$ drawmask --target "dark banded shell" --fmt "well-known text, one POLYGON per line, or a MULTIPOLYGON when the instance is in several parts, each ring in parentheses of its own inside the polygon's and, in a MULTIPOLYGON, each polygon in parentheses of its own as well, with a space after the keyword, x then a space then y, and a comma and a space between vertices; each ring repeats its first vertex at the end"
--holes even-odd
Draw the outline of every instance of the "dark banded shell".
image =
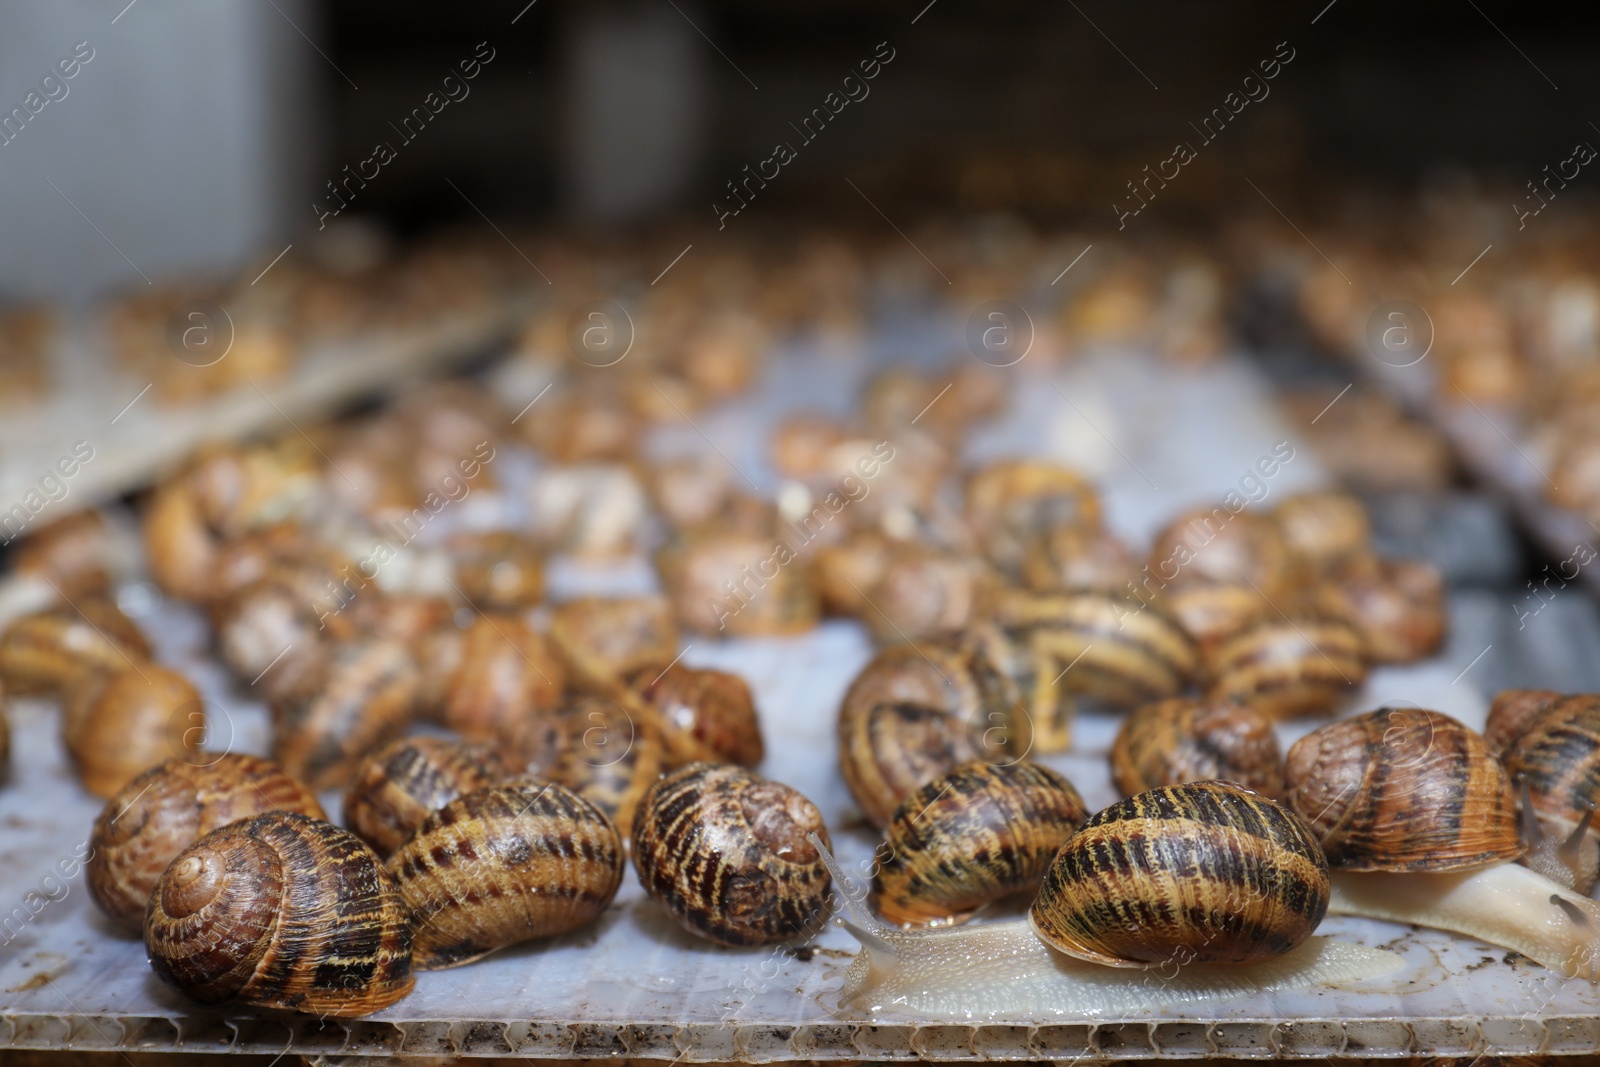
POLYGON ((1512 783, 1500 763, 1491 757, 1483 737, 1446 715, 1425 709, 1389 707, 1326 725, 1302 738, 1290 748, 1284 767, 1288 804, 1311 825, 1333 866, 1347 870, 1432 871, 1475 869, 1511 860, 1520 855, 1512 783))
POLYGON ((1069 955, 1110 966, 1176 968, 1192 962, 1245 964, 1281 955, 1307 940, 1324 917, 1330 897, 1329 864, 1310 829, 1298 816, 1272 801, 1230 782, 1202 782, 1141 792, 1095 814, 1060 850, 1029 913, 1033 929, 1047 944, 1069 955))
POLYGON ((111 601, 97 598, 83 598, 74 606, 54 608, 16 618, 0 636, 0 680, 12 695, 59 693, 73 680, 91 671, 113 670, 150 660, 151 648, 138 626, 111 601))
POLYGON ((202 1004, 236 1003, 342 1017, 363 1015, 389 1007, 413 988, 411 920, 398 888, 375 854, 358 839, 333 825, 295 813, 273 812, 223 827, 196 842, 173 861, 154 890, 145 923, 145 946, 156 975, 202 1004))
POLYGON ((209 833, 231 823, 271 811, 297 812, 318 820, 327 817, 314 794, 275 763, 249 755, 231 753, 206 759, 204 764, 172 759, 136 777, 105 805, 94 825, 86 867, 90 896, 113 922, 132 930, 142 930, 149 899, 162 873, 179 853, 209 833))
POLYGON ((673 664, 663 668, 652 665, 635 672, 627 679, 627 685, 654 714, 664 749, 664 763, 669 770, 697 761, 730 762, 753 767, 764 757, 764 742, 749 685, 739 675, 673 664))
POLYGON ((819 933, 828 919, 830 878, 818 852, 805 835, 813 832, 828 845, 828 834, 816 805, 793 789, 736 766, 695 763, 659 779, 646 795, 633 826, 633 856, 640 883, 686 930, 718 943, 737 946, 776 942, 819 933))
POLYGON ((1600 862, 1600 834, 1594 829, 1593 812, 1600 799, 1600 696, 1589 694, 1563 696, 1546 691, 1512 690, 1498 696, 1491 709, 1485 733, 1491 748, 1498 753, 1523 805, 1530 805, 1537 824, 1530 836, 1528 865, 1556 881, 1588 893, 1593 887, 1600 862))
POLYGON ((409 737, 398 740, 363 758, 343 802, 343 816, 347 827, 385 857, 396 849, 435 811, 462 795, 486 789, 507 779, 512 772, 489 746, 433 737, 409 737))
POLYGON ((310 690, 271 702, 273 726, 272 755, 293 774, 317 789, 341 788, 349 783, 360 757, 399 734, 413 718, 420 675, 405 647, 391 641, 363 640, 338 645, 318 671, 310 690))
POLYGON ((1045 766, 1027 761, 1001 765, 971 761, 915 790, 900 806, 886 831, 872 883, 872 902, 886 921, 907 927, 963 921, 979 908, 1015 893, 1036 891, 1054 855, 1088 816, 1080 794, 1065 777, 1045 766))
POLYGON ((1180 697, 1144 705, 1124 719, 1110 751, 1111 776, 1124 797, 1159 787, 1216 779, 1235 782, 1275 800, 1283 796, 1282 754, 1271 718, 1246 703, 1180 697))
POLYGON ((1382 559, 1371 555, 1353 555, 1328 572, 1324 588, 1331 610, 1344 615, 1362 635, 1364 655, 1372 663, 1408 663, 1435 654, 1444 640, 1447 622, 1444 579, 1438 568, 1427 561, 1382 559))
POLYGON ((611 902, 620 884, 625 861, 623 847, 614 825, 600 810, 566 788, 553 784, 517 784, 491 788, 459 797, 434 812, 390 858, 387 864, 413 914, 415 966, 421 971, 462 965, 508 945, 569 932, 593 922, 611 902))
POLYGON ((584 697, 559 714, 558 752, 545 776, 569 788, 607 814, 625 838, 631 829, 636 809, 649 788, 663 771, 663 745, 653 723, 629 712, 623 705, 598 697, 584 697))
POLYGON ((1277 719, 1330 713, 1342 697, 1366 678, 1364 643, 1360 633, 1346 620, 1326 612, 1291 606, 1287 614, 1272 609, 1222 643, 1210 659, 1210 697, 1247 702, 1277 719))

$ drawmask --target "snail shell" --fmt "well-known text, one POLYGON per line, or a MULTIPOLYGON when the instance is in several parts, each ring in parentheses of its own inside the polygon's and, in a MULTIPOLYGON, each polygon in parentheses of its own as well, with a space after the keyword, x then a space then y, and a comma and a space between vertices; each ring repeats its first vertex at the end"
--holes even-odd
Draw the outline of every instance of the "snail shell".
POLYGON ((1088 817, 1081 796, 1066 778, 1047 767, 1025 760, 1001 766, 974 760, 917 788, 901 805, 888 826, 872 886, 872 902, 886 921, 905 927, 964 921, 979 908, 1017 892, 1035 892, 1057 851, 1088 817))
POLYGON ((1321 490, 1302 493, 1286 498, 1271 512, 1278 523, 1291 553, 1305 569, 1314 574, 1324 572, 1343 559, 1367 550, 1371 536, 1370 522, 1364 505, 1352 495, 1334 490, 1321 490))
POLYGON ((1087 590, 1110 592, 1126 589, 1136 576, 1137 568, 1133 553, 1124 541, 1106 529, 1064 525, 1052 528, 1030 543, 1023 564, 1023 580, 1027 587, 1039 592, 1053 592, 1087 590))
POLYGON ((813 803, 793 789, 738 767, 698 763, 677 770, 651 785, 633 825, 633 858, 641 885, 687 930, 717 943, 738 946, 776 942, 821 930, 828 916, 829 875, 808 833, 828 840, 821 815, 813 803))
POLYGON ((1310 828, 1300 817, 1270 800, 1230 782, 1198 782, 1139 793, 1093 815, 1060 849, 1029 912, 1033 930, 1049 945, 1069 955, 1115 967, 1137 967, 1173 963, 1251 963, 1287 953, 1307 940, 1325 915, 1330 897, 1329 864, 1310 828))
POLYGON ((84 599, 75 607, 55 608, 19 617, 0 636, 0 678, 12 695, 59 693, 74 679, 92 671, 111 670, 150 660, 151 648, 137 625, 108 600, 84 599))
POLYGON ((678 653, 679 634, 668 601, 660 597, 617 598, 587 597, 567 601, 552 610, 548 638, 567 667, 575 686, 598 695, 614 695, 620 675, 656 663, 671 662, 678 653))
MULTIPOLYGON (((305 692, 325 665, 331 640, 346 640, 356 636, 355 615, 339 610, 342 588, 337 585, 338 571, 324 563, 304 560, 272 566, 266 575, 216 599, 212 610, 220 652, 236 677, 258 683, 270 700, 305 692)), ((376 589, 363 590, 363 599, 382 596, 376 589)))
POLYGON ((1364 643, 1359 632, 1343 618, 1315 608, 1291 605, 1288 615, 1272 610, 1221 643, 1208 658, 1212 680, 1208 694, 1215 699, 1232 699, 1249 703, 1277 719, 1330 712, 1343 696, 1365 679, 1364 643))
POLYGON ((133 572, 139 549, 136 532, 124 529, 120 522, 114 527, 100 511, 83 511, 55 520, 31 533, 14 548, 13 567, 17 573, 41 576, 55 585, 68 597, 105 596, 110 592, 113 578, 133 572))
POLYGON ((560 713, 560 750, 549 769, 547 777, 571 789, 609 816, 625 836, 633 824, 634 812, 650 786, 662 773, 664 756, 661 738, 651 722, 631 715, 622 705, 598 697, 583 698, 560 713))
POLYGON ((1220 645, 1262 617, 1274 613, 1273 605, 1259 590, 1244 583, 1191 582, 1172 586, 1161 594, 1161 602, 1199 646, 1204 657, 1214 656, 1220 645))
POLYGON ((339 788, 347 784, 360 757, 400 733, 413 717, 419 683, 417 670, 405 648, 395 642, 362 640, 335 646, 317 674, 309 692, 272 701, 273 755, 291 773, 317 789, 339 788))
POLYGON ((1100 500, 1094 485, 1078 471, 1052 464, 1027 460, 1005 460, 988 465, 968 478, 965 497, 967 518, 986 556, 1009 577, 1019 576, 1031 542, 1058 526, 1098 527, 1101 520, 1100 500))
POLYGON ((278 809, 324 820, 325 814, 313 793, 276 764, 251 756, 229 753, 203 765, 173 759, 152 768, 132 780, 106 804, 94 825, 86 868, 90 896, 110 919, 129 930, 142 930, 147 906, 156 884, 174 857, 205 835, 228 824, 278 809))
POLYGON ((1541 690, 1512 690, 1498 695, 1490 710, 1485 736, 1491 751, 1496 752, 1516 788, 1521 792, 1525 837, 1529 839, 1528 865, 1553 881, 1586 894, 1592 890, 1600 863, 1600 835, 1593 829, 1593 813, 1600 796, 1600 697, 1590 694, 1566 696, 1541 690))
POLYGON ((413 914, 415 967, 426 970, 457 966, 511 944, 561 934, 589 924, 606 909, 620 885, 625 861, 622 843, 612 822, 598 809, 568 789, 556 784, 513 784, 458 796, 430 816, 392 855, 387 864, 413 914))
POLYGON ((510 771, 491 747, 432 737, 401 738, 363 758, 343 801, 342 812, 348 828, 385 857, 394 851, 434 812, 461 795, 489 788, 510 777, 510 771))
POLYGON ((155 974, 203 1005, 230 1002, 342 1017, 365 1015, 396 1003, 413 989, 411 919, 395 882, 365 843, 333 825, 295 813, 271 812, 223 827, 200 839, 174 859, 154 889, 145 923, 145 945, 155 974))
POLYGON ((511 724, 535 712, 557 706, 565 686, 566 671, 541 636, 513 614, 478 614, 464 631, 448 621, 423 640, 421 653, 423 686, 421 696, 424 706, 437 708, 441 723, 468 738, 487 739, 504 733, 511 724))
POLYGON ((772 520, 768 530, 740 531, 719 526, 686 532, 662 548, 657 557, 659 572, 679 625, 688 631, 710 635, 753 636, 793 635, 814 629, 820 617, 820 600, 808 560, 796 554, 772 520))
POLYGON ((1433 564, 1418 560, 1390 560, 1362 554, 1347 558, 1329 571, 1324 586, 1335 610, 1345 615, 1361 633, 1365 658, 1374 663, 1408 663, 1436 653, 1444 639, 1446 627, 1445 589, 1442 574, 1433 564))
POLYGON ((858 585, 860 603, 855 614, 881 643, 929 638, 961 629, 989 615, 997 579, 984 562, 968 554, 932 548, 917 542, 889 542, 880 572, 867 584, 858 585))
POLYGON ((1229 700, 1217 701, 1182 697, 1146 704, 1125 718, 1110 751, 1112 778, 1125 797, 1155 788, 1216 779, 1233 781, 1275 800, 1283 796, 1282 754, 1271 717, 1247 704, 1229 700))
POLYGON ((625 682, 654 713, 663 748, 664 765, 670 770, 695 761, 728 762, 749 766, 759 764, 764 756, 764 742, 749 686, 744 679, 735 674, 674 664, 660 670, 650 665, 630 675, 625 682))
POLYGON ((1293 574, 1290 551, 1281 529, 1272 517, 1248 510, 1231 511, 1224 505, 1191 509, 1171 521, 1155 538, 1147 569, 1176 588, 1197 584, 1238 584, 1257 589, 1263 596, 1275 599, 1289 589, 1293 574))
POLYGON ((465 598, 481 611, 514 611, 538 603, 543 596, 544 584, 543 557, 533 539, 511 531, 500 530, 459 535, 449 543, 455 560, 456 582, 465 598))
POLYGON ((110 797, 141 772, 171 757, 193 762, 205 737, 207 721, 200 695, 190 681, 177 671, 148 663, 87 675, 70 686, 63 704, 63 738, 85 788, 95 796, 110 797))
POLYGON ((1284 773, 1289 805, 1311 825, 1333 866, 1354 871, 1452 871, 1483 867, 1517 858, 1521 850, 1517 837, 1516 808, 1510 780, 1500 762, 1492 758, 1484 738, 1452 718, 1431 710, 1388 707, 1321 727, 1297 741, 1288 752, 1284 773))

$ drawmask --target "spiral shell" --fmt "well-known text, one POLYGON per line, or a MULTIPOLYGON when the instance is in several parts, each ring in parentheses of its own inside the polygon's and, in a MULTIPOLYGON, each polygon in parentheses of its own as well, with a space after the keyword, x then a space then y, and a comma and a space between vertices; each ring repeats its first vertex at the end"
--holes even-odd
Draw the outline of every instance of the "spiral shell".
POLYGON ((308 692, 273 701, 271 707, 273 723, 272 755, 291 773, 317 789, 340 788, 348 783, 360 757, 399 734, 413 717, 419 681, 417 670, 405 648, 393 642, 362 640, 336 646, 318 672, 308 692))
POLYGON ((451 540, 450 546, 455 562, 456 583, 464 597, 480 611, 513 611, 539 603, 544 591, 544 568, 542 555, 533 539, 511 531, 499 530, 459 535, 451 540))
POLYGON ((662 773, 664 762, 663 743, 653 723, 630 714, 622 705, 600 697, 582 698, 559 714, 559 750, 546 776, 569 788, 607 814, 625 837, 633 824, 634 812, 649 787, 662 773))
POLYGON ((374 848, 380 856, 388 856, 434 812, 461 795, 486 789, 508 779, 512 772, 489 746, 431 737, 401 738, 363 758, 342 803, 343 818, 348 828, 374 848))
POLYGON ((156 975, 201 1004, 237 1003, 343 1017, 365 1015, 396 1003, 413 989, 411 918, 393 879, 365 843, 335 826, 294 813, 272 812, 226 826, 200 839, 174 859, 154 889, 145 923, 145 945, 156 975))
POLYGON ((1049 463, 1027 460, 1008 460, 992 463, 969 477, 966 487, 966 515, 986 557, 1011 578, 1020 575, 1030 543, 1054 527, 1069 526, 1095 528, 1101 523, 1101 508, 1098 494, 1092 483, 1079 472, 1049 463))
POLYGON ((1050 946, 1075 957, 1117 967, 1181 966, 1192 962, 1249 963, 1284 954, 1307 940, 1325 915, 1331 893, 1328 862, 1303 819, 1270 800, 1229 782, 1199 782, 1138 793, 1093 815, 1060 849, 1029 912, 1034 931, 1050 946))
POLYGON ((1298 740, 1288 751, 1284 774, 1289 805, 1311 825, 1333 866, 1349 870, 1420 871, 1467 870, 1515 859, 1519 854, 1512 784, 1499 762, 1491 757, 1484 738, 1448 716, 1431 710, 1389 707, 1329 724, 1298 740))
POLYGON ((1336 490, 1320 490, 1297 494, 1282 501, 1273 511, 1291 553, 1312 574, 1326 571, 1341 560, 1365 551, 1370 544, 1371 530, 1366 509, 1357 498, 1336 490))
POLYGON ((798 555, 771 523, 772 531, 702 528, 684 533, 662 548, 657 557, 658 570, 678 624, 690 632, 719 636, 778 636, 802 633, 815 628, 820 616, 820 601, 809 560, 798 555))
POLYGON ((63 740, 86 790, 99 797, 110 797, 138 774, 170 757, 194 760, 205 737, 207 721, 200 695, 188 679, 176 671, 149 663, 86 675, 70 686, 63 704, 63 740))
POLYGON ((1359 632, 1343 618, 1318 609, 1290 604, 1287 614, 1271 611, 1226 640, 1207 658, 1212 680, 1208 692, 1212 698, 1244 701, 1277 719, 1330 712, 1345 694, 1365 680, 1364 644, 1359 632))
POLYGON ((1196 584, 1240 584, 1257 589, 1263 596, 1274 599, 1288 590, 1293 576, 1292 558, 1281 528, 1271 517, 1248 510, 1233 511, 1223 505, 1195 508, 1176 517, 1158 533, 1150 553, 1148 569, 1161 580, 1180 588, 1196 584))
POLYGON ((1014 893, 1036 891, 1055 853, 1088 817, 1081 796, 1067 779, 1049 768, 1025 760, 1008 764, 971 761, 921 786, 901 803, 887 829, 872 884, 872 902, 886 921, 908 927, 963 921, 978 909, 1014 893))
POLYGON ((142 930, 147 906, 160 876, 178 854, 204 836, 225 825, 271 811, 297 812, 318 820, 326 817, 314 794, 276 764, 251 756, 229 753, 203 765, 172 759, 137 776, 106 804, 94 825, 86 867, 90 896, 110 919, 129 930, 142 930))
POLYGON ((1388 560, 1369 555, 1350 556, 1328 572, 1324 587, 1334 610, 1349 619, 1361 633, 1364 653, 1369 662, 1388 664, 1412 662, 1436 653, 1442 644, 1446 628, 1445 590, 1443 576, 1436 566, 1421 560, 1388 560))
POLYGON ((1600 833, 1593 828, 1594 810, 1600 799, 1600 696, 1585 694, 1566 696, 1542 690, 1510 690, 1499 695, 1491 706, 1485 735, 1490 750, 1496 753, 1521 796, 1525 828, 1531 817, 1537 820, 1523 835, 1531 839, 1527 864, 1553 881, 1586 894, 1592 890, 1600 863, 1600 833))
POLYGON ((108 600, 84 599, 75 607, 55 608, 19 617, 0 636, 0 679, 12 695, 47 694, 60 693, 70 681, 88 672, 115 669, 150 660, 151 648, 137 625, 108 600))
POLYGON ((432 814, 392 855, 387 864, 413 914, 415 967, 424 970, 458 966, 513 943, 562 934, 589 924, 606 909, 620 885, 625 861, 622 844, 614 825, 601 811, 568 789, 556 784, 517 784, 491 788, 457 797, 432 814))
POLYGON ((663 747, 663 760, 668 770, 696 761, 729 762, 749 766, 759 765, 765 754, 760 726, 748 683, 736 674, 672 664, 661 670, 650 665, 630 675, 625 684, 653 711, 663 747))
POLYGON ((566 670, 542 637, 513 614, 479 614, 464 631, 448 621, 422 641, 420 656, 423 682, 420 694, 423 705, 436 710, 441 724, 469 738, 490 739, 505 733, 512 723, 558 704, 566 684, 566 670))
POLYGON ((574 685, 597 695, 614 695, 619 676, 653 663, 671 662, 678 653, 679 634, 667 600, 659 597, 618 598, 586 597, 564 602, 552 611, 548 636, 558 655, 565 662, 574 685))
POLYGON ((1215 701, 1183 697, 1161 701, 1138 708, 1123 721, 1110 751, 1112 778, 1124 797, 1155 788, 1206 780, 1232 781, 1275 800, 1283 797, 1282 754, 1271 717, 1246 704, 1233 701, 1215 701))
POLYGON ((1106 529, 1065 525, 1052 528, 1029 544, 1023 563, 1023 580, 1027 587, 1038 592, 1091 591, 1112 592, 1127 589, 1135 578, 1137 567, 1132 551, 1122 539, 1106 529))
POLYGON ((713 941, 734 946, 770 943, 820 931, 827 919, 830 878, 820 856, 806 835, 814 832, 827 844, 828 834, 816 806, 792 788, 737 767, 696 762, 658 780, 646 794, 633 826, 633 856, 640 883, 686 930, 713 941))

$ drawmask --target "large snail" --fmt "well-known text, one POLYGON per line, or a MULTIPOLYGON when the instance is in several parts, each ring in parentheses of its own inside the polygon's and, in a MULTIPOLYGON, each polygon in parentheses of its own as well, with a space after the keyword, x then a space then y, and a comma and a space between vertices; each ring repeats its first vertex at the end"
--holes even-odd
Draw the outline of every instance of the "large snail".
POLYGON ((1481 736, 1446 715, 1423 709, 1386 708, 1322 727, 1292 745, 1284 765, 1288 802, 1317 832, 1333 868, 1331 912, 1441 928, 1513 949, 1561 973, 1600 979, 1600 905, 1512 861, 1520 855, 1512 782, 1481 736))
POLYGON ((170 757, 198 760, 207 725, 201 698, 193 684, 179 672, 151 663, 102 672, 90 672, 68 687, 62 718, 64 742, 86 790, 99 797, 110 797, 138 774, 170 757))
POLYGON ((882 1015, 958 1021, 1011 1018, 1074 1021, 1099 1013, 1137 1013, 1374 977, 1396 969, 1401 961, 1391 953, 1311 935, 1329 899, 1326 861, 1304 822, 1275 803, 1230 783, 1204 782, 1140 793, 1093 816, 1061 847, 1025 920, 903 931, 886 926, 869 914, 845 873, 823 852, 849 910, 845 924, 863 945, 847 976, 843 1001, 882 1015))
POLYGON ((511 772, 494 749, 486 745, 434 737, 417 736, 399 739, 363 758, 344 797, 342 811, 346 826, 383 856, 388 856, 434 812, 463 794, 489 788, 509 778, 511 772))
POLYGON ((154 889, 145 922, 145 943, 152 967, 161 978, 201 1004, 237 1003, 343 1017, 364 1015, 393 1005, 413 988, 411 918, 398 888, 376 855, 358 838, 330 824, 295 813, 271 812, 226 826, 200 839, 174 859, 154 889))
POLYGON ((1180 697, 1145 705, 1126 716, 1109 752, 1113 781, 1125 796, 1159 787, 1212 779, 1231 780, 1276 800, 1283 795, 1282 756, 1271 717, 1245 703, 1180 697))
POLYGON ((1600 837, 1593 820, 1596 803, 1600 801, 1600 698, 1592 694, 1565 695, 1543 690, 1511 690, 1498 695, 1491 708, 1485 731, 1486 741, 1509 773, 1520 797, 1523 835, 1529 850, 1524 862, 1543 876, 1586 895, 1592 891, 1600 862, 1600 837))

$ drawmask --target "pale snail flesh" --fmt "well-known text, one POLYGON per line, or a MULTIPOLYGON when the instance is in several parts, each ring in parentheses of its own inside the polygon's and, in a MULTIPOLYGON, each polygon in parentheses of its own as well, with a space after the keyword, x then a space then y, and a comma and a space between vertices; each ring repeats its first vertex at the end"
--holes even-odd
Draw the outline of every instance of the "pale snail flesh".
POLYGON ((1600 865, 1600 833, 1594 825, 1595 806, 1600 800, 1600 698, 1592 694, 1565 695, 1545 690, 1510 690, 1498 695, 1491 708, 1485 732, 1490 749, 1497 754, 1518 790, 1523 837, 1528 850, 1523 862, 1544 876, 1585 896, 1593 890, 1600 865))

